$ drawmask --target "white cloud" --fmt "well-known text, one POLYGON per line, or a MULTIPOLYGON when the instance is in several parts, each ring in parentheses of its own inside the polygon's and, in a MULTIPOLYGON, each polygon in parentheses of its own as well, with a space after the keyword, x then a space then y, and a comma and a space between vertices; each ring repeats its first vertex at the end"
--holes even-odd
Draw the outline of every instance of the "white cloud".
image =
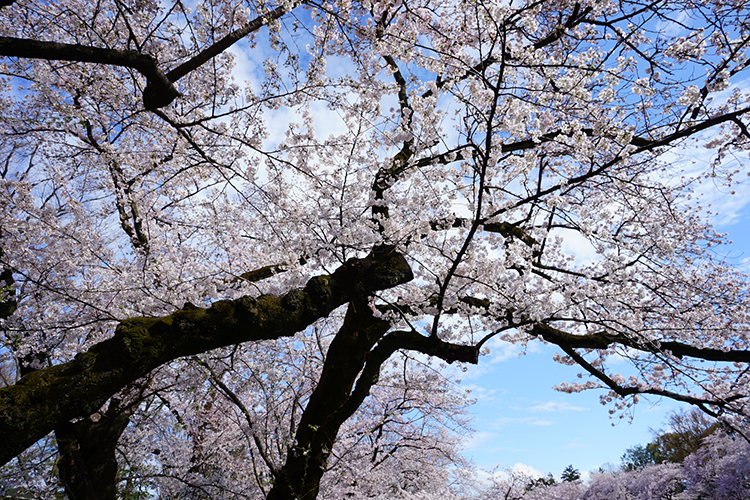
POLYGON ((511 468, 514 472, 518 472, 536 478, 545 476, 545 475, 533 467, 519 462, 519 463, 514 464, 511 468))
POLYGON ((544 427, 553 425, 557 422, 549 420, 548 420, 532 420, 529 424, 536 426, 544 426, 544 427))
POLYGON ((516 358, 525 354, 534 353, 540 351, 540 344, 532 342, 524 346, 505 341, 497 337, 495 337, 489 341, 486 345, 490 352, 490 358, 489 363, 496 364, 511 359, 516 358))
POLYGON ((492 388, 488 388, 474 384, 468 383, 462 383, 461 386, 470 391, 470 397, 479 400, 485 403, 496 400, 499 395, 507 394, 507 389, 494 387, 492 388))
POLYGON ((591 443, 587 443, 581 442, 581 440, 578 436, 571 441, 563 446, 562 448, 565 449, 575 449, 586 448, 592 446, 592 444, 591 443))
POLYGON ((472 451, 486 448, 487 443, 493 440, 498 437, 495 433, 485 431, 481 431, 473 434, 469 439, 465 441, 463 448, 464 451, 472 451))
POLYGON ((552 420, 546 420, 533 417, 500 417, 493 420, 491 426, 497 428, 507 426, 529 425, 534 426, 550 426, 555 424, 556 422, 552 420))
POLYGON ((490 363, 495 364, 520 356, 523 349, 522 346, 498 339, 493 339, 488 342, 487 346, 490 351, 490 363))
POLYGON ((656 24, 656 30, 663 36, 676 36, 685 30, 685 22, 687 19, 688 15, 687 11, 681 11, 675 20, 659 20, 656 24))
POLYGON ((528 410, 532 412, 546 412, 569 411, 587 411, 590 409, 585 407, 575 406, 570 404, 566 402, 561 402, 549 401, 542 404, 538 404, 531 407, 528 410))
POLYGON ((499 469, 499 466, 493 469, 487 470, 479 469, 475 476, 481 484, 488 486, 494 481, 503 481, 508 479, 511 474, 523 475, 528 477, 537 478, 545 476, 540 471, 529 465, 517 461, 513 466, 503 469, 499 469))
POLYGON ((575 256, 577 265, 584 266, 598 261, 602 259, 601 255, 597 253, 590 241, 578 231, 561 229, 556 229, 554 233, 561 236, 562 240, 562 251, 566 254, 575 256))
MULTIPOLYGON (((720 171, 739 170, 738 174, 734 175, 733 179, 735 183, 731 187, 727 186, 721 178, 721 172, 717 171, 717 177, 704 177, 713 170, 713 163, 716 158, 716 151, 705 147, 704 144, 714 136, 709 132, 698 138, 695 142, 682 144, 679 149, 671 150, 661 155, 660 161, 673 166, 674 179, 696 179, 692 182, 693 196, 692 204, 701 206, 702 215, 712 223, 718 226, 730 225, 740 220, 740 211, 750 203, 750 183, 747 178, 748 167, 744 166, 748 163, 747 154, 728 155, 723 159, 720 171)), ((669 180, 661 179, 669 184, 669 180)))

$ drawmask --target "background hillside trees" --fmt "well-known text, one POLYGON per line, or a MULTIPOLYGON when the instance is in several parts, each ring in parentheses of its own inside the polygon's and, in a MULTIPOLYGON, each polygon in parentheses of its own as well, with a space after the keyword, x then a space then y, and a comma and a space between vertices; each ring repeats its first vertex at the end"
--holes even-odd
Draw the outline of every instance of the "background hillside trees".
POLYGON ((566 393, 597 388, 614 413, 623 412, 644 393, 688 402, 734 429, 747 417, 748 291, 745 277, 716 256, 712 248, 724 240, 706 221, 698 191, 704 181, 731 194, 748 144, 747 48, 750 36, 744 2, 607 1, 461 2, 428 0, 303 2, 102 0, 97 2, 18 0, 0 8, 0 107, 0 263, 2 267, 0 453, 9 488, 25 488, 37 495, 112 499, 120 491, 168 496, 298 498, 445 493, 460 486, 448 465, 461 465, 455 441, 467 427, 461 413, 468 400, 439 370, 439 363, 475 363, 491 337, 522 344, 541 340, 560 347, 555 360, 578 368, 582 379, 559 385, 566 393), (673 159, 697 146, 710 148, 715 161, 687 172, 673 159))
POLYGON ((568 480, 576 470, 571 466, 566 467, 561 476, 561 482, 557 482, 550 476, 546 478, 532 478, 517 471, 510 470, 503 474, 492 476, 490 485, 479 498, 512 498, 518 500, 552 499, 559 500, 684 500, 707 499, 738 500, 747 498, 750 493, 750 468, 747 460, 750 455, 750 444, 741 432, 722 429, 692 409, 668 415, 669 431, 656 435, 655 441, 647 446, 637 446, 628 450, 623 457, 622 467, 592 472, 589 480, 585 482, 568 480), (652 451, 663 435, 669 435, 672 442, 689 443, 693 451, 682 455, 683 446, 677 449, 681 452, 670 455, 658 455, 672 459, 657 462, 652 451))
POLYGON ((672 412, 667 419, 668 430, 654 431, 654 440, 646 445, 637 445, 626 450, 622 458, 622 468, 626 470, 636 470, 650 464, 673 463, 682 463, 688 455, 695 453, 704 443, 706 438, 721 428, 720 423, 709 417, 703 412, 697 409, 678 412, 672 412))

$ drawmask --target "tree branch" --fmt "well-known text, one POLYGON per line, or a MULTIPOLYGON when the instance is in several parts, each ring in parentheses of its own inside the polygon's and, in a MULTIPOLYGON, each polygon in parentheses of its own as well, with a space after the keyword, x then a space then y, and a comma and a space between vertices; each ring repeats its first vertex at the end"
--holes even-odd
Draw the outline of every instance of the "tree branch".
POLYGON ((397 350, 409 350, 440 358, 449 363, 460 362, 478 364, 479 348, 473 345, 462 345, 445 342, 434 336, 426 337, 414 331, 395 331, 387 334, 376 346, 370 354, 353 391, 347 402, 340 411, 348 417, 353 414, 369 394, 372 386, 378 382, 381 366, 397 350))
POLYGON ((709 361, 750 363, 750 350, 731 350, 727 351, 709 348, 700 348, 674 341, 656 342, 639 342, 623 334, 611 334, 604 332, 582 335, 574 335, 552 327, 548 325, 537 323, 532 329, 531 333, 541 337, 546 341, 562 347, 593 349, 605 349, 615 343, 634 349, 654 353, 669 353, 678 358, 689 357, 709 361))
MULTIPOLYGON (((269 12, 256 18, 238 29, 228 34, 187 61, 167 73, 166 78, 171 82, 175 82, 226 50, 244 37, 272 21, 277 19, 288 13, 299 4, 295 2, 290 5, 284 4, 269 12)), ((146 105, 147 109, 154 109, 168 105, 177 96, 171 96, 159 82, 149 82, 143 93, 144 104, 149 103, 155 108, 146 105)))
POLYGON ((643 388, 634 386, 628 387, 624 387, 620 385, 602 371, 596 368, 587 361, 570 346, 563 344, 560 346, 566 354, 570 356, 575 362, 593 376, 599 380, 612 391, 623 398, 633 395, 640 394, 649 394, 659 396, 667 397, 674 400, 700 406, 706 411, 703 405, 711 405, 723 408, 732 402, 746 397, 736 394, 727 398, 710 399, 688 396, 663 389, 647 386, 643 388))
POLYGON ((271 11, 266 14, 260 16, 249 22, 242 27, 228 34, 189 60, 175 68, 167 73, 167 77, 174 82, 196 69, 206 62, 225 51, 235 43, 251 33, 259 29, 270 22, 279 18, 293 10, 299 3, 295 2, 290 5, 284 4, 271 11))
POLYGON ((258 452, 273 476, 277 475, 277 468, 268 454, 265 447, 257 433, 255 424, 249 411, 237 394, 228 387, 214 371, 208 363, 194 356, 193 361, 207 370, 210 374, 212 383, 219 387, 225 395, 239 410, 242 414, 248 426, 249 434, 258 450, 258 452))
MULTIPOLYGON (((239 40, 270 22, 279 18, 291 11, 298 3, 291 5, 283 5, 249 22, 242 27, 230 33, 189 60, 165 74, 159 68, 156 59, 152 56, 134 51, 102 48, 71 44, 5 37, 0 37, 0 56, 50 60, 58 60, 82 62, 128 67, 136 70, 146 77, 147 83, 143 93, 144 108, 154 110, 168 105, 180 95, 173 83, 226 50, 239 40)), ((0 0, 0 6, 12 3, 4 3, 0 0)))
POLYGON ((155 109, 171 103, 179 94, 173 83, 158 67, 156 59, 152 56, 129 50, 110 49, 71 44, 5 37, 0 37, 0 56, 50 60, 61 60, 120 66, 132 68, 141 73, 148 81, 147 87, 159 88, 158 99, 149 97, 144 93, 144 106, 148 109, 155 109))
POLYGON ((205 309, 186 304, 185 308, 162 318, 133 318, 120 322, 113 337, 96 345, 70 362, 35 371, 23 377, 13 386, 0 389, 0 464, 4 464, 59 425, 72 419, 86 416, 96 411, 118 390, 157 367, 175 359, 238 343, 293 335, 348 301, 411 281, 413 275, 405 258, 391 247, 378 247, 365 259, 351 259, 332 274, 311 278, 304 288, 293 290, 281 296, 268 295, 220 301, 205 309))

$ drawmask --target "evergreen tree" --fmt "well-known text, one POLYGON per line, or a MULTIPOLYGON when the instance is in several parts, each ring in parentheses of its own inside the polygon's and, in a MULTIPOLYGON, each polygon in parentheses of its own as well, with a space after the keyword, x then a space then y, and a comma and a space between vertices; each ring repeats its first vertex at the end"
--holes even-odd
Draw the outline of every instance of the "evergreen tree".
POLYGON ((561 475, 561 480, 564 482, 571 482, 579 480, 581 477, 580 472, 571 465, 568 465, 563 471, 561 475))

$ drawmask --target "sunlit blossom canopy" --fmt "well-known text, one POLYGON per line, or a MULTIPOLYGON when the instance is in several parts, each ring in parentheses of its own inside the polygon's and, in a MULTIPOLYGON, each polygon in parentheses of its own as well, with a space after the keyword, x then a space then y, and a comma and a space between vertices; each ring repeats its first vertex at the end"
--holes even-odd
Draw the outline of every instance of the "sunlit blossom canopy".
MULTIPOLYGON (((747 47, 750 40, 747 6, 743 2, 505 1, 410 0, 307 2, 101 0, 96 2, 18 0, 0 7, 0 263, 2 267, 0 429, 2 462, 34 454, 35 473, 50 469, 47 436, 55 432, 61 476, 100 477, 116 495, 115 476, 166 496, 193 493, 274 498, 363 495, 392 488, 413 491, 448 484, 448 465, 459 463, 456 435, 464 431, 466 396, 438 372, 439 362, 482 363, 481 352, 492 337, 520 344, 541 340, 560 347, 555 361, 580 367, 581 379, 558 386, 565 393, 597 388, 616 414, 648 394, 688 402, 736 427, 747 415, 750 319, 746 278, 713 250, 725 239, 707 223, 706 186, 731 196, 744 169, 748 139, 747 47), (75 453, 98 453, 107 473, 80 469, 75 453), (710 151, 711 162, 692 164, 697 152, 710 151), (417 480, 404 471, 425 470, 417 480)), ((35 487, 45 494, 61 486, 53 481, 35 487)), ((79 483, 65 484, 70 496, 79 483)))

